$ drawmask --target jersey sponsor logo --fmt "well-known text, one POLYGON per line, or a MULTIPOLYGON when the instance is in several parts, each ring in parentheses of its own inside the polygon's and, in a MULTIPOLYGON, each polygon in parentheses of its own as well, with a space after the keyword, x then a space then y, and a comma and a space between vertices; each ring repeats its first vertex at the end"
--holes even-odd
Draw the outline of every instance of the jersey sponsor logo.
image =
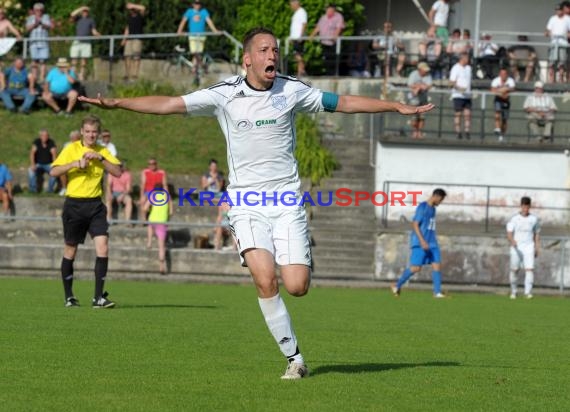
POLYGON ((273 96, 271 97, 272 101, 272 106, 278 110, 281 111, 285 109, 287 107, 286 96, 273 96))
POLYGON ((257 120, 255 123, 256 126, 259 127, 275 125, 277 124, 277 119, 266 119, 262 120, 257 120))
POLYGON ((253 126, 252 122, 246 119, 242 119, 244 120, 238 120, 236 125, 238 130, 246 131, 251 129, 253 126))

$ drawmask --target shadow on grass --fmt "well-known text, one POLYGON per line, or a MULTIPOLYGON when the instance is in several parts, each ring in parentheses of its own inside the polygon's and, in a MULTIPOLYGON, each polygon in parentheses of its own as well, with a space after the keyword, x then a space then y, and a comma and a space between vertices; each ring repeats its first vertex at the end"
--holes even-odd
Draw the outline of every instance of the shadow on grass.
POLYGON ((174 304, 144 304, 142 305, 120 305, 115 309, 157 309, 170 308, 193 309, 217 309, 219 306, 209 305, 196 305, 174 304))
POLYGON ((458 362, 432 361, 434 362, 410 363, 378 363, 344 364, 326 365, 317 367, 311 370, 312 376, 316 375, 330 373, 353 373, 376 372, 380 372, 390 370, 406 369, 420 367, 454 367, 462 365, 458 362))

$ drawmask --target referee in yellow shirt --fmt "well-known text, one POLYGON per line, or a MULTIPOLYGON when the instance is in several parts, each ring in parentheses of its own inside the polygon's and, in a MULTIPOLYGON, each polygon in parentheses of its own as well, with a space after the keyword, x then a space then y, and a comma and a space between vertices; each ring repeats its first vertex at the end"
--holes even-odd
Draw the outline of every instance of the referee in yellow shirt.
POLYGON ((107 299, 107 294, 104 290, 104 283, 108 266, 108 223, 106 217, 106 207, 102 200, 102 181, 105 171, 116 177, 121 176, 120 162, 104 147, 96 143, 99 136, 101 126, 99 118, 92 116, 88 116, 82 121, 81 131, 82 139, 66 146, 52 164, 50 175, 56 177, 67 174, 68 184, 62 215, 65 245, 61 267, 61 271, 65 295, 65 307, 71 307, 80 306, 72 291, 73 275, 73 264, 79 244, 83 244, 88 231, 93 239, 96 251, 95 274, 95 292, 93 302, 93 308, 111 308, 116 304, 107 299))

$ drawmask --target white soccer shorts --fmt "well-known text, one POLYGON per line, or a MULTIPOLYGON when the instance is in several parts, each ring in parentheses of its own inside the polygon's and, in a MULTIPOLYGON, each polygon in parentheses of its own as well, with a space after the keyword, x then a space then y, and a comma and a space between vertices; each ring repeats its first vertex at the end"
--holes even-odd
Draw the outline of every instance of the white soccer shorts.
POLYGON ((519 245, 515 248, 516 247, 511 247, 510 252, 510 266, 512 270, 517 270, 521 267, 521 263, 523 263, 523 269, 534 269, 535 249, 532 243, 528 245, 519 245))
POLYGON ((296 206, 287 207, 283 206, 248 207, 234 206, 228 213, 230 220, 230 229, 238 246, 242 266, 247 266, 243 257, 243 252, 249 249, 260 248, 268 250, 275 258, 276 263, 281 266, 293 264, 302 264, 311 267, 311 252, 306 214, 304 208, 296 206))

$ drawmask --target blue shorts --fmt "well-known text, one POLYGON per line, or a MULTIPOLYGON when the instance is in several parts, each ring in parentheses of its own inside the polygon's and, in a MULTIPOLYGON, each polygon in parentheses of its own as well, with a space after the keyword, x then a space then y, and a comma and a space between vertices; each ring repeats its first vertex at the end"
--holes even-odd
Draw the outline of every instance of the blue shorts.
POLYGON ((412 247, 411 249, 410 266, 420 266, 435 263, 441 263, 440 251, 439 247, 432 247, 428 250, 425 250, 420 247, 412 247))

